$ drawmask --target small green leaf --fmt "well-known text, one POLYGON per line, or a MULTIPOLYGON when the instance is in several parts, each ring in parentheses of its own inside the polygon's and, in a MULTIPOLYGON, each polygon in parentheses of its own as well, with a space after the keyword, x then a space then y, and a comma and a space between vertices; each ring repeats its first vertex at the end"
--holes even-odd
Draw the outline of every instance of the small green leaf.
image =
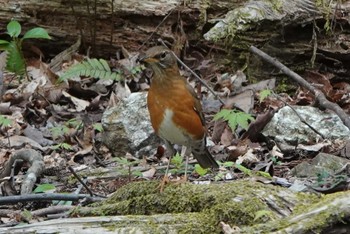
POLYGON ((221 180, 225 178, 225 173, 221 172, 219 172, 219 173, 215 175, 214 180, 216 181, 221 180))
POLYGON ((0 40, 0 45, 6 45, 10 43, 9 41, 4 40, 0 40))
POLYGON ((51 148, 54 150, 56 150, 60 148, 61 144, 56 144, 58 145, 53 145, 51 148))
POLYGON ((13 20, 9 22, 7 26, 7 33, 12 37, 18 37, 20 35, 21 31, 21 26, 18 21, 13 20))
POLYGON ((49 191, 55 190, 57 188, 54 185, 50 184, 41 184, 32 192, 37 193, 43 193, 49 191))
POLYGON ((103 132, 103 128, 101 123, 95 123, 94 125, 93 123, 93 127, 96 131, 100 132, 103 132))
POLYGON ((228 162, 224 162, 223 165, 225 167, 230 167, 234 166, 234 162, 230 161, 226 161, 228 162))
POLYGON ((11 120, 6 117, 2 115, 0 115, 0 125, 4 127, 8 127, 11 126, 12 122, 12 120, 11 120))
POLYGON ((259 102, 261 103, 264 99, 272 94, 271 90, 267 89, 263 90, 262 90, 259 95, 259 102))
POLYGON ((247 168, 239 164, 235 164, 235 167, 239 170, 245 174, 250 176, 252 174, 251 170, 250 170, 247 168))
POLYGON ((237 119, 236 117, 237 124, 243 128, 243 129, 247 129, 249 124, 248 120, 252 121, 255 119, 250 115, 243 112, 239 112, 241 113, 237 113, 237 119))
POLYGON ((195 172, 199 174, 200 176, 204 176, 206 173, 207 175, 208 169, 206 169, 202 168, 199 164, 195 164, 195 172))
POLYGON ((61 146, 62 149, 68 150, 72 150, 73 148, 70 144, 66 143, 62 143, 61 146))
POLYGON ((38 39, 51 39, 51 38, 45 29, 38 27, 36 28, 31 29, 24 34, 23 39, 35 38, 38 39))
POLYGON ((128 164, 128 160, 126 158, 118 157, 117 157, 113 159, 115 160, 115 161, 123 165, 127 165, 128 164))
POLYGON ((255 173, 260 176, 270 179, 272 178, 270 174, 266 172, 260 171, 256 171, 255 173))
POLYGON ((177 153, 176 154, 173 158, 172 156, 171 163, 173 164, 178 168, 180 168, 182 164, 183 160, 183 158, 179 155, 181 154, 177 153))
POLYGON ((142 172, 138 170, 134 171, 132 171, 132 175, 139 177, 142 177, 142 172))
POLYGON ((6 118, 4 118, 1 124, 2 126, 7 127, 11 126, 12 122, 10 119, 6 118))
POLYGON ((8 52, 7 57, 6 69, 11 72, 13 72, 18 75, 23 75, 25 72, 25 63, 24 59, 20 50, 20 45, 19 47, 16 43, 16 41, 11 41, 6 48, 7 52, 8 52))
POLYGON ((99 59, 99 60, 105 71, 109 71, 110 72, 111 71, 109 66, 106 60, 102 59, 99 59))
POLYGON ((225 109, 220 110, 214 117, 214 120, 217 120, 221 118, 226 119, 227 116, 231 114, 231 110, 225 109))
POLYGON ((229 126, 232 130, 233 131, 235 130, 238 124, 237 121, 237 115, 233 115, 231 116, 227 119, 228 121, 229 126))

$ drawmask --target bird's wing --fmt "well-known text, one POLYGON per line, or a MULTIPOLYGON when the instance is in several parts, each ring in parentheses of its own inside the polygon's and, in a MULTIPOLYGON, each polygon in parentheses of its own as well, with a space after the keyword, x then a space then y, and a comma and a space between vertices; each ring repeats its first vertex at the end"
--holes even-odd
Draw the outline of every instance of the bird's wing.
POLYGON ((200 118, 202 125, 205 126, 205 120, 204 115, 202 111, 202 107, 199 99, 196 93, 190 84, 186 82, 186 87, 194 98, 194 107, 193 107, 195 111, 198 115, 200 118))

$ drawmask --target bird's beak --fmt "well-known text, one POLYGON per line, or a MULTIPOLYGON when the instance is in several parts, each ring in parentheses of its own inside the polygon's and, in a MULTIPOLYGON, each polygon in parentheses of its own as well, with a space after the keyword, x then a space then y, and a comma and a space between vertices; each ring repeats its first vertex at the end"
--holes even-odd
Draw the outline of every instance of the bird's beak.
POLYGON ((150 64, 153 63, 158 62, 158 60, 152 57, 148 57, 145 53, 141 53, 139 56, 138 61, 142 63, 146 63, 150 64))

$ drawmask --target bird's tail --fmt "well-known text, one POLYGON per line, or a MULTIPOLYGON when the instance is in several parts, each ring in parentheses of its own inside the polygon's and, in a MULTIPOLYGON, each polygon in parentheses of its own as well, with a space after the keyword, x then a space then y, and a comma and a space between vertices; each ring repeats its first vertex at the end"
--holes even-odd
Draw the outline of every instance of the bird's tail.
POLYGON ((201 167, 204 168, 219 168, 219 166, 213 157, 208 150, 206 146, 206 138, 204 137, 201 141, 195 142, 197 143, 192 146, 192 153, 195 158, 198 162, 201 167))

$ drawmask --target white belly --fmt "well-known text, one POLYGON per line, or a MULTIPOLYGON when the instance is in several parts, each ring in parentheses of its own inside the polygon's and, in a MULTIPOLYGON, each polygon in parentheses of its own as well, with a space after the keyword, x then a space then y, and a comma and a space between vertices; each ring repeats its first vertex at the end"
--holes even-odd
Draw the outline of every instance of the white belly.
POLYGON ((173 115, 173 111, 166 109, 163 120, 160 126, 159 131, 158 133, 160 137, 165 139, 169 141, 173 144, 184 145, 188 145, 189 136, 186 134, 184 134, 183 130, 175 125, 172 120, 173 115))

